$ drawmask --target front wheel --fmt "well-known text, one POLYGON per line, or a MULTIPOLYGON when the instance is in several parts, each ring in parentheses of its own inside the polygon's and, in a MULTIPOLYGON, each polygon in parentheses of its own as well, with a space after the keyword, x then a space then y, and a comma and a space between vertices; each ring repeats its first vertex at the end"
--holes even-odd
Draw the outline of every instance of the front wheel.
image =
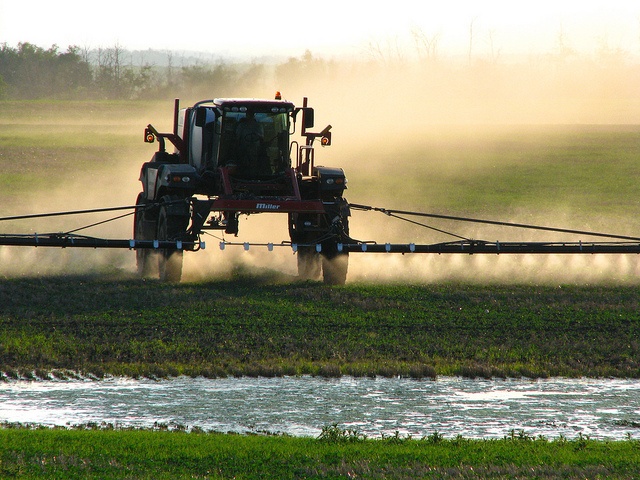
POLYGON ((319 254, 316 250, 315 246, 298 246, 297 257, 298 275, 301 280, 317 280, 320 276, 322 263, 321 262, 321 258, 319 254))
POLYGON ((348 267, 348 252, 339 251, 338 245, 349 240, 349 225, 348 218, 350 214, 347 202, 343 199, 337 199, 331 204, 326 205, 327 211, 323 215, 295 214, 289 217, 290 238, 293 243, 307 245, 298 245, 297 253, 298 275, 301 280, 318 280, 322 274, 323 282, 328 285, 345 285, 348 267), (317 251, 316 246, 319 242, 321 246, 321 253, 317 251))
MULTIPOLYGON (((161 241, 176 241, 184 239, 188 223, 189 217, 182 215, 170 215, 168 205, 161 205, 158 220, 157 238, 161 241)), ((161 281, 170 282, 179 282, 182 276, 183 254, 183 250, 175 248, 165 248, 160 250, 158 265, 159 277, 161 281)))
MULTIPOLYGON (((155 219, 152 210, 145 207, 147 203, 145 199, 144 193, 140 193, 137 198, 136 203, 136 208, 134 216, 134 240, 151 240, 155 239, 157 217, 155 219)), ((153 260, 154 253, 150 249, 142 248, 135 249, 136 257, 136 265, 138 275, 144 278, 152 277, 155 273, 155 264, 153 260)))
POLYGON ((322 260, 323 280, 326 285, 344 285, 346 281, 349 257, 348 252, 339 251, 338 244, 349 241, 349 219, 350 213, 348 204, 344 198, 336 199, 334 204, 327 207, 327 212, 325 218, 330 238, 322 243, 322 260))

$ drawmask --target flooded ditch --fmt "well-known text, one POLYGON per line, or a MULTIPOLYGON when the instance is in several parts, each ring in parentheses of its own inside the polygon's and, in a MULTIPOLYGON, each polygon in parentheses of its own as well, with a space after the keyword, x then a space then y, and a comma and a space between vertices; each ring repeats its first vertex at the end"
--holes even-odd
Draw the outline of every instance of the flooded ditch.
POLYGON ((498 380, 472 380, 454 377, 439 377, 437 381, 390 378, 351 378, 329 379, 306 377, 209 379, 181 377, 161 381, 114 378, 98 381, 83 380, 39 381, 12 380, 0 383, 0 421, 51 426, 70 426, 102 422, 119 427, 151 428, 160 426, 171 428, 199 428, 209 431, 249 433, 283 433, 295 436, 317 436, 323 427, 334 424, 377 438, 397 433, 419 438, 437 432, 447 438, 459 435, 469 438, 500 438, 519 432, 549 438, 587 436, 593 439, 617 440, 640 437, 640 381, 619 379, 576 379, 556 378, 537 380, 516 379, 498 380))

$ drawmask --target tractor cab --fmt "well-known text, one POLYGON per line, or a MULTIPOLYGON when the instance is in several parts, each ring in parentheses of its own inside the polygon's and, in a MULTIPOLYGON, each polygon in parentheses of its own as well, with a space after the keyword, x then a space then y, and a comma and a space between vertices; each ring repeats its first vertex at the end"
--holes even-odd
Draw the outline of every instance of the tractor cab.
POLYGON ((291 166, 289 143, 291 121, 294 105, 290 102, 274 100, 226 99, 216 99, 211 101, 200 102, 191 108, 180 110, 178 117, 178 131, 187 145, 188 162, 200 172, 213 171, 220 167, 226 167, 232 175, 244 178, 256 178, 280 175, 291 166))

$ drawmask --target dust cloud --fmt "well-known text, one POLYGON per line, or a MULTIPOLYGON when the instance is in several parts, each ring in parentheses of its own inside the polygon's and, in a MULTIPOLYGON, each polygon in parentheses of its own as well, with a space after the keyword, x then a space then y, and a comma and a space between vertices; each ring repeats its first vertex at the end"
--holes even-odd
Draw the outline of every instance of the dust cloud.
MULTIPOLYGON (((528 187, 537 181, 517 172, 530 169, 529 161, 550 164, 555 160, 576 164, 570 145, 596 141, 599 128, 623 131, 631 137, 630 154, 638 158, 640 151, 640 98, 637 94, 640 66, 638 56, 603 51, 588 57, 549 54, 496 62, 485 59, 408 63, 390 60, 384 69, 366 65, 355 71, 333 73, 333 78, 320 78, 318 82, 283 91, 294 97, 308 96, 310 104, 316 107, 316 124, 319 129, 330 123, 333 127, 333 147, 319 151, 317 163, 344 167, 350 184, 346 196, 350 202, 388 208, 464 216, 519 223, 640 236, 640 224, 627 203, 601 210, 549 189, 546 201, 535 199, 527 205, 528 187), (494 178, 523 177, 518 203, 500 206, 494 198, 503 185, 494 178), (456 204, 457 196, 468 197, 468 189, 477 189, 472 199, 456 204), (527 158, 528 148, 539 156, 527 158), (563 143, 562 137, 571 139, 568 146, 563 143)), ((636 255, 528 255, 502 256, 353 254, 350 258, 348 281, 440 282, 450 280, 504 282, 585 283, 638 281, 639 260, 636 255)), ((379 213, 353 211, 350 223, 351 236, 362 241, 421 243, 451 241, 457 238, 398 220, 379 213)), ((451 224, 412 217, 411 219, 468 238, 492 241, 560 241, 599 240, 547 232, 522 231, 469 224, 451 224)), ((599 146, 584 146, 581 154, 597 155, 599 146)), ((598 176, 584 176, 584 190, 589 190, 588 182, 599 183, 598 176)), ((614 201, 604 195, 596 200, 602 206, 614 201)), ((618 162, 602 158, 616 169, 618 162)), ((630 172, 620 165, 622 177, 630 172)))
MULTIPOLYGON (((142 145, 142 130, 149 121, 145 117, 156 110, 156 104, 105 102, 29 103, 19 107, 14 118, 1 115, 2 129, 15 129, 18 147, 12 148, 12 139, 6 142, 2 164, 3 171, 11 170, 17 174, 33 174, 32 184, 16 193, 9 191, 2 192, 3 203, 0 216, 5 217, 133 205, 140 187, 136 184, 143 158, 152 156, 142 145)), ((133 271, 132 252, 100 249, 37 247, 8 247, 0 247, 0 274, 8 277, 71 274, 111 273, 120 274, 133 271)), ((123 211, 7 221, 0 222, 0 233, 20 234, 74 232, 80 235, 110 238, 132 238, 132 216, 101 224, 105 220, 128 213, 123 211), (83 227, 98 224, 90 228, 83 227)))
MULTIPOLYGON (((533 131, 539 143, 556 134, 556 126, 574 125, 580 135, 585 125, 627 125, 627 131, 640 123, 640 97, 636 94, 640 78, 640 65, 635 57, 562 58, 549 55, 497 62, 485 59, 403 62, 338 64, 314 76, 273 80, 256 97, 270 98, 276 90, 298 105, 304 96, 315 109, 316 130, 332 124, 333 146, 316 151, 316 165, 344 167, 350 184, 345 196, 351 202, 391 208, 441 213, 588 230, 591 225, 579 211, 559 198, 541 208, 518 205, 494 211, 483 207, 483 199, 495 194, 490 184, 485 191, 476 191, 475 203, 451 205, 456 189, 464 194, 466 185, 474 185, 474 178, 521 169, 518 153, 533 131), (509 162, 503 163, 493 154, 511 148, 509 162)), ((458 280, 480 282, 637 282, 640 267, 637 256, 502 255, 498 256, 354 254, 350 256, 348 282, 437 282, 458 280)), ((161 103, 143 104, 132 110, 123 105, 104 115, 96 103, 94 115, 68 120, 70 131, 111 131, 111 139, 102 151, 102 166, 55 180, 56 187, 42 187, 8 214, 132 205, 140 188, 138 180, 140 165, 151 157, 154 147, 142 144, 142 128, 150 122, 163 132, 171 129, 173 99, 161 103)), ((296 278, 296 258, 289 247, 251 246, 247 252, 242 245, 219 248, 222 236, 204 235, 205 251, 185 253, 183 278, 186 282, 226 277, 239 268, 278 272, 284 280, 296 278)), ((6 276, 109 270, 134 272, 134 252, 17 248, 0 248, 0 273, 6 276)), ((365 241, 409 243, 428 243, 454 240, 451 236, 377 213, 353 211, 350 223, 351 237, 365 241)), ((239 237, 225 237, 228 241, 277 244, 288 241, 286 216, 267 213, 241 218, 239 237)), ((524 240, 559 240, 555 233, 516 233, 473 225, 453 225, 415 219, 423 223, 470 238, 505 241, 524 240)), ((106 217, 88 215, 80 219, 59 218, 43 226, 28 222, 26 231, 65 231, 106 217)), ((132 216, 88 230, 86 235, 131 238, 132 216)), ((631 220, 632 213, 622 213, 613 221, 594 225, 623 233, 640 234, 640 227, 631 220)), ((553 155, 554 143, 550 142, 547 153, 553 155)), ((635 154, 640 153, 640 141, 636 141, 635 154)))

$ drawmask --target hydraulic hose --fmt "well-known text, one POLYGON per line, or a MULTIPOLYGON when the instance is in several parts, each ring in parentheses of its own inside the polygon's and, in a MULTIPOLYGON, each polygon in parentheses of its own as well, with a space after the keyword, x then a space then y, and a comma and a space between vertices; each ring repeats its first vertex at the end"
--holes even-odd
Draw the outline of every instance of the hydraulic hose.
POLYGON ((389 216, 406 215, 457 221, 510 227, 573 234, 584 235, 607 238, 636 241, 640 241, 640 237, 629 236, 597 232, 543 226, 481 219, 476 218, 455 216, 411 211, 397 210, 383 208, 356 204, 349 204, 350 208, 358 210, 369 211, 375 211, 383 213, 389 216))

